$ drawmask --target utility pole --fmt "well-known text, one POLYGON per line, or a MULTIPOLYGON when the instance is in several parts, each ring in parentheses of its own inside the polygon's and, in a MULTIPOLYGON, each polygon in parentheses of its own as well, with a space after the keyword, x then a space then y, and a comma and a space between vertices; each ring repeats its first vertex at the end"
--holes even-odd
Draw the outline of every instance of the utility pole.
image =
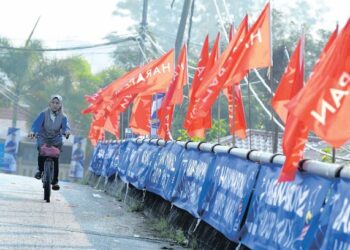
MULTIPOLYGON (((18 82, 15 82, 15 103, 13 103, 12 118, 12 127, 15 128, 16 128, 17 122, 17 116, 19 99, 20 95, 21 95, 23 82, 25 81, 24 77, 20 77, 22 78, 19 78, 18 82)), ((28 48, 30 41, 35 30, 39 22, 40 18, 40 16, 39 16, 30 34, 25 43, 25 44, 24 48, 28 48)), ((23 74, 25 73, 24 71, 23 74)), ((27 68, 26 70, 28 70, 27 68)))
POLYGON ((139 59, 140 64, 143 64, 145 60, 143 58, 142 54, 145 50, 145 42, 146 36, 147 20, 148 4, 148 0, 143 0, 143 4, 142 19, 140 25, 140 36, 141 34, 140 46, 142 51, 140 51, 140 61, 139 59))
POLYGON ((177 33, 175 44, 175 61, 177 64, 178 57, 182 46, 184 34, 186 26, 188 15, 192 0, 185 0, 183 6, 181 17, 177 33))

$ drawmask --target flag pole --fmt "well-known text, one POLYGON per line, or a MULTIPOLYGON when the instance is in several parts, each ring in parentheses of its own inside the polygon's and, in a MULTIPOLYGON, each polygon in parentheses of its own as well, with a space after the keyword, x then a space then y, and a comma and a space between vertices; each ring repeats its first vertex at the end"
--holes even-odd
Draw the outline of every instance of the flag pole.
POLYGON ((335 163, 336 159, 336 148, 334 147, 332 147, 332 163, 335 163))
POLYGON ((232 110, 233 108, 232 113, 232 121, 230 121, 230 118, 229 121, 230 122, 232 122, 232 145, 234 148, 235 144, 235 127, 236 111, 236 100, 235 85, 233 85, 232 88, 232 97, 233 101, 232 110))
POLYGON ((220 103, 221 97, 221 92, 219 93, 218 102, 218 113, 217 117, 218 117, 219 128, 217 134, 217 143, 220 143, 220 138, 221 124, 220 120, 221 116, 221 110, 220 105, 221 107, 220 103))
POLYGON ((247 81, 248 91, 247 95, 248 93, 248 121, 249 137, 249 149, 253 148, 252 147, 251 145, 252 141, 251 126, 251 101, 250 97, 251 93, 250 87, 251 88, 249 80, 249 71, 246 78, 247 81))
POLYGON ((125 139, 124 136, 124 112, 123 112, 120 114, 121 118, 121 127, 120 125, 121 129, 121 137, 120 135, 121 139, 125 139))
MULTIPOLYGON (((272 34, 271 23, 272 25, 272 15, 271 11, 272 7, 272 0, 270 0, 269 10, 269 14, 270 38, 270 61, 271 65, 268 69, 269 75, 271 94, 271 100, 273 97, 274 90, 273 85, 273 57, 272 34)), ((274 122, 275 118, 275 113, 271 105, 271 120, 273 132, 272 130, 272 151, 273 153, 277 153, 278 143, 278 127, 276 123, 274 122)))

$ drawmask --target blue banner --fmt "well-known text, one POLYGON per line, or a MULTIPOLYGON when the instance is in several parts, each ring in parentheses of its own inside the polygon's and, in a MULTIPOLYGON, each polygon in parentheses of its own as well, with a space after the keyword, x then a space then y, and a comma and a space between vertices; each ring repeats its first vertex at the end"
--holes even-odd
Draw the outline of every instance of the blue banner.
POLYGON ((118 149, 119 147, 117 143, 115 142, 111 142, 113 143, 109 143, 105 153, 103 165, 101 175, 105 177, 108 176, 107 173, 113 160, 113 156, 118 149))
POLYGON ((208 186, 208 190, 202 192, 206 192, 204 198, 204 202, 202 207, 201 218, 216 229, 222 233, 231 240, 238 241, 240 226, 254 185, 256 180, 256 176, 258 172, 259 164, 224 153, 221 154, 218 154, 207 175, 208 176, 207 180, 208 184, 204 184, 204 186, 208 186))
POLYGON ((184 148, 175 142, 168 143, 158 151, 159 152, 154 161, 153 167, 151 168, 148 176, 146 180, 146 190, 161 196, 167 201, 171 201, 173 191, 175 186, 179 168, 181 161, 182 155, 184 148))
POLYGON ((336 182, 332 191, 329 195, 329 199, 326 204, 324 211, 322 212, 320 220, 317 224, 318 228, 314 238, 314 242, 312 246, 314 248, 325 250, 332 249, 337 250, 341 250, 350 249, 350 188, 350 180, 341 179, 336 182))
POLYGON ((200 201, 200 197, 202 189, 208 189, 204 185, 207 172, 211 163, 215 156, 212 152, 202 152, 195 149, 184 150, 186 151, 183 154, 176 185, 173 194, 173 204, 178 207, 185 210, 194 216, 194 217, 199 218, 198 210, 201 206, 200 201))
POLYGON ((126 179, 127 172, 130 162, 132 162, 137 155, 137 150, 139 146, 140 145, 136 143, 131 141, 124 141, 120 146, 120 152, 119 150, 120 156, 119 163, 117 171, 119 176, 123 182, 127 183, 127 177, 126 179))
POLYGON ((127 170, 127 181, 131 184, 138 189, 144 189, 146 184, 145 183, 149 172, 153 165, 153 163, 160 149, 157 145, 147 143, 143 143, 138 149, 137 151, 137 155, 134 159, 130 164, 127 170))
POLYGON ((74 136, 74 142, 72 148, 72 154, 70 167, 69 176, 74 178, 79 179, 83 178, 84 174, 84 162, 85 158, 86 140, 85 138, 78 136, 74 136))
POLYGON ((0 168, 4 171, 9 173, 13 173, 16 172, 17 166, 16 161, 20 136, 20 129, 11 127, 9 128, 8 128, 6 140, 4 146, 4 152, 3 159, 0 165, 0 168))
POLYGON ((91 163, 90 164, 89 171, 90 171, 99 176, 100 176, 102 171, 105 153, 106 150, 108 146, 108 144, 104 142, 99 142, 96 146, 94 152, 91 163))
POLYGON ((0 143, 0 165, 2 165, 4 160, 4 144, 2 143, 0 143))
POLYGON ((108 177, 112 176, 112 175, 117 173, 117 171, 119 164, 121 155, 120 154, 120 143, 117 143, 116 142, 114 151, 111 157, 111 161, 107 168, 106 169, 106 176, 108 177))
POLYGON ((320 211, 332 182, 333 181, 319 176, 298 172, 294 181, 290 182, 276 183, 280 172, 280 165, 264 164, 261 168, 252 199, 246 221, 242 229, 242 243, 252 249, 309 249, 310 242, 307 236, 309 231, 313 231, 312 226, 315 225, 314 220, 318 218, 320 211))

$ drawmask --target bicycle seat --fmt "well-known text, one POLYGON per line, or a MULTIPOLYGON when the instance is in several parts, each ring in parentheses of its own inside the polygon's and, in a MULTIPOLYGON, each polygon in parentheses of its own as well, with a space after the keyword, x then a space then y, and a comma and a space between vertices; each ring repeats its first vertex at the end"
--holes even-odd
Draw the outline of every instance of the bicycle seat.
POLYGON ((48 146, 45 144, 43 144, 40 148, 40 155, 50 157, 55 157, 55 158, 59 157, 60 153, 60 150, 57 148, 53 146, 48 146))

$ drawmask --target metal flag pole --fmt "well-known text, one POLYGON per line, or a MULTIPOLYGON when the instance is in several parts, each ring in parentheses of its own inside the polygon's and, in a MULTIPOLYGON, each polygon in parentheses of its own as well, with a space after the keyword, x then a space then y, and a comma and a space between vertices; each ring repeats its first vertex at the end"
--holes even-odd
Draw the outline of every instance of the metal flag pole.
POLYGON ((252 137, 251 126, 252 128, 251 123, 251 101, 250 97, 251 91, 250 87, 251 88, 249 80, 249 71, 246 78, 246 80, 248 88, 248 94, 247 92, 248 96, 248 122, 249 138, 249 147, 251 150, 252 146, 252 137))
POLYGON ((234 148, 235 144, 235 127, 236 111, 236 100, 235 85, 233 85, 232 88, 232 99, 233 103, 232 108, 232 121, 230 121, 230 118, 229 121, 230 122, 232 122, 232 145, 234 148))

